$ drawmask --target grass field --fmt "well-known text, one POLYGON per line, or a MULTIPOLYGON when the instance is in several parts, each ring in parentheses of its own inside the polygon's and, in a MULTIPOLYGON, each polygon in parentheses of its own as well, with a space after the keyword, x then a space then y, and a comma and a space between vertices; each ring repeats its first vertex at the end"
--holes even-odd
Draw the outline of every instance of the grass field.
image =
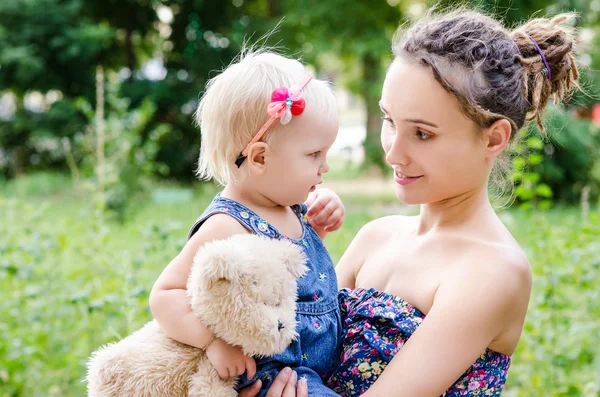
MULTIPOLYGON (((157 185, 152 194, 136 199, 126 223, 120 224, 110 219, 100 222, 87 193, 72 191, 68 177, 52 174, 39 174, 0 185, 0 305, 0 396, 80 396, 85 394, 85 362, 90 353, 100 345, 124 337, 151 318, 146 299, 152 284, 164 267, 182 247, 189 227, 209 202, 216 190, 212 185, 199 185, 192 187, 157 185)), ((504 396, 600 396, 600 222, 594 212, 588 219, 582 219, 578 208, 555 208, 545 212, 502 211, 501 216, 529 256, 534 272, 534 290, 522 340, 514 357, 504 396)), ((338 260, 359 228, 373 218, 398 211, 410 213, 416 209, 398 206, 392 194, 363 192, 343 194, 348 214, 344 227, 328 238, 327 243, 334 261, 338 260)))

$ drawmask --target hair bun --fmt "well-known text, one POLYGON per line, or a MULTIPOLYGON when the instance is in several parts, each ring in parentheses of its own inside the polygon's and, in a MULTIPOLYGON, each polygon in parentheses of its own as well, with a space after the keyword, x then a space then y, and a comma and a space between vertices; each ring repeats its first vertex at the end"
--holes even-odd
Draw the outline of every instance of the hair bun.
POLYGON ((534 19, 515 29, 511 34, 519 49, 520 53, 517 58, 524 67, 524 94, 528 101, 527 120, 536 120, 541 130, 544 130, 541 119, 542 114, 551 96, 554 96, 554 103, 560 103, 578 84, 579 75, 574 54, 575 38, 574 29, 565 23, 576 16, 572 13, 557 14, 553 19, 539 18, 534 19))

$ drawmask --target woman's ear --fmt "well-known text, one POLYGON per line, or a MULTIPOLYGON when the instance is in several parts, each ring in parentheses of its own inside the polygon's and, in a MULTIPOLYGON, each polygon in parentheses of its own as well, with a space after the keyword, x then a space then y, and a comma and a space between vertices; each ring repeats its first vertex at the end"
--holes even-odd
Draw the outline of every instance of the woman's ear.
POLYGON ((484 135, 487 148, 488 156, 490 158, 496 158, 504 151, 510 140, 512 129, 510 122, 506 119, 500 119, 495 122, 489 127, 485 131, 484 135))
POLYGON ((267 143, 263 142, 256 142, 250 146, 247 157, 248 165, 251 174, 256 175, 260 174, 265 172, 268 159, 271 152, 271 148, 267 143))

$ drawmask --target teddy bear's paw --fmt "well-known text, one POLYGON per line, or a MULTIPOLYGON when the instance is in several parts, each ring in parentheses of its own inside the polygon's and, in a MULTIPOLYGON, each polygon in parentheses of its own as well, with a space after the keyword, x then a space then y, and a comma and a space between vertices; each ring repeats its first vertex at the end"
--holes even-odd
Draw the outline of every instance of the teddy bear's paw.
POLYGON ((214 387, 209 389, 199 390, 194 390, 190 389, 187 397, 237 397, 238 394, 233 387, 214 387))
POLYGON ((237 397, 238 393, 234 390, 234 382, 230 381, 223 381, 219 378, 218 380, 204 379, 197 378, 191 380, 188 391, 188 397, 237 397))

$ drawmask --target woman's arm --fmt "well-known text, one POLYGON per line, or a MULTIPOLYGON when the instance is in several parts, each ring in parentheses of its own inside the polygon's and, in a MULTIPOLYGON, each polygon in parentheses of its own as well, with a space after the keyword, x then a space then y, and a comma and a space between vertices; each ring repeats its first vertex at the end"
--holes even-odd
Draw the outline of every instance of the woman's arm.
POLYGON ((507 318, 515 319, 515 307, 520 316, 524 316, 531 289, 531 273, 526 259, 508 262, 499 258, 491 258, 487 253, 487 264, 483 257, 465 266, 450 278, 445 280, 436 292, 433 305, 423 322, 393 359, 379 378, 364 396, 371 397, 393 395, 399 397, 408 396, 437 397, 444 393, 478 358, 505 327, 507 318))

